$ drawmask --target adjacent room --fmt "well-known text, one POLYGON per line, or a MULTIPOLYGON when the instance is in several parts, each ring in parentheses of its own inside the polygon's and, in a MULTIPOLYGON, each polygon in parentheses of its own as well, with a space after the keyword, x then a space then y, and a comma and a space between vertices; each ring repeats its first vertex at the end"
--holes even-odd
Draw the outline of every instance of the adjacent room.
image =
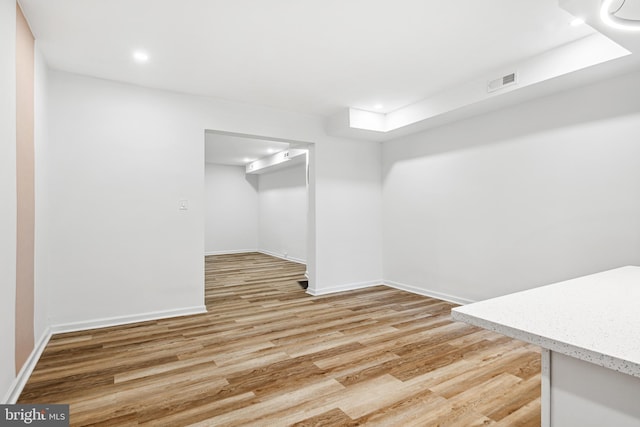
POLYGON ((307 179, 308 149, 305 143, 267 140, 254 137, 222 134, 207 130, 205 134, 205 255, 227 254, 249 252, 260 252, 306 265, 308 200, 307 179))
POLYGON ((640 291, 640 0, 410 0, 388 1, 212 0, 166 1, 0 0, 0 234, 1 322, 0 395, 5 419, 52 409, 70 425, 352 426, 640 426, 640 348, 637 303, 640 291))

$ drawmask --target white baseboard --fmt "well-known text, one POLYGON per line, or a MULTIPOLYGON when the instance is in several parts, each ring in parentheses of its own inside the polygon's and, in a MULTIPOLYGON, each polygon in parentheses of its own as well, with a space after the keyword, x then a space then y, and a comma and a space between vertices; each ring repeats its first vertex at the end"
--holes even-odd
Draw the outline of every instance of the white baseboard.
POLYGON ((464 298, 443 293, 417 287, 397 282, 385 280, 381 280, 377 281, 372 281, 347 284, 333 287, 319 289, 308 289, 307 293, 311 295, 316 296, 361 289, 375 286, 382 285, 392 288, 401 290, 420 295, 438 299, 462 305, 473 303, 475 301, 464 298))
POLYGON ((287 256, 283 254, 278 253, 265 250, 258 250, 257 252, 285 260, 301 264, 305 264, 306 266, 306 260, 305 260, 298 258, 287 256))
POLYGON ((202 306, 188 307, 180 309, 144 313, 134 315, 95 319, 86 321, 66 323, 54 325, 50 328, 52 333, 57 333, 72 332, 120 325, 160 319, 206 313, 206 306, 202 306))
POLYGON ((335 293, 348 291, 362 289, 370 287, 383 285, 383 280, 376 280, 378 281, 373 281, 353 283, 347 284, 331 287, 327 287, 320 289, 307 289, 307 293, 314 296, 317 296, 335 293))
POLYGON ((4 404, 15 404, 34 369, 39 359, 50 339, 52 335, 51 327, 47 327, 34 347, 32 351, 14 380, 6 394, 2 402, 4 404))
POLYGON ((414 286, 392 281, 386 280, 382 283, 386 286, 420 295, 434 298, 458 304, 463 305, 469 304, 475 302, 475 301, 464 298, 443 293, 431 290, 420 288, 414 286))
POLYGON ((215 251, 205 252, 204 254, 205 256, 218 255, 239 254, 245 253, 260 252, 258 249, 242 249, 240 250, 233 250, 215 251))

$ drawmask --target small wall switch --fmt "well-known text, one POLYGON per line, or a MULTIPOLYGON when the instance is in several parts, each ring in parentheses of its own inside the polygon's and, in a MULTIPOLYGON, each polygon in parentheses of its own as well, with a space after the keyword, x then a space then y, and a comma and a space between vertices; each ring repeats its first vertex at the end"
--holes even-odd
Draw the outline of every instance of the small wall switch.
POLYGON ((178 200, 179 210, 186 211, 184 210, 188 210, 188 200, 178 200))

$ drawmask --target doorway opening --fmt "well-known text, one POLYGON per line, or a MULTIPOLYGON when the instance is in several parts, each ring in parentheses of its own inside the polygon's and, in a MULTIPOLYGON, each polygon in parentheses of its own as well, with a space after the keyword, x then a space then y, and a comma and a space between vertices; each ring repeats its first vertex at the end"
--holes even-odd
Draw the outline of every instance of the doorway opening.
POLYGON ((252 252, 258 252, 306 265, 306 281, 301 281, 300 285, 312 292, 315 288, 315 191, 314 144, 310 142, 205 129, 205 255, 213 255, 252 252))

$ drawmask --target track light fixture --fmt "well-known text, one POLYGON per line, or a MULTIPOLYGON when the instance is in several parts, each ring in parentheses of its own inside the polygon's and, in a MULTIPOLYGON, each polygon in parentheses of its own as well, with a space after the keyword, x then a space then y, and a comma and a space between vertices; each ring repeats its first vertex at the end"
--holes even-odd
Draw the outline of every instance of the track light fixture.
POLYGON ((618 0, 603 0, 600 11, 600 17, 604 23, 611 27, 622 30, 631 31, 640 31, 640 20, 629 19, 627 18, 622 18, 616 15, 624 6, 627 0, 623 0, 619 7, 611 11, 613 4, 618 0))

